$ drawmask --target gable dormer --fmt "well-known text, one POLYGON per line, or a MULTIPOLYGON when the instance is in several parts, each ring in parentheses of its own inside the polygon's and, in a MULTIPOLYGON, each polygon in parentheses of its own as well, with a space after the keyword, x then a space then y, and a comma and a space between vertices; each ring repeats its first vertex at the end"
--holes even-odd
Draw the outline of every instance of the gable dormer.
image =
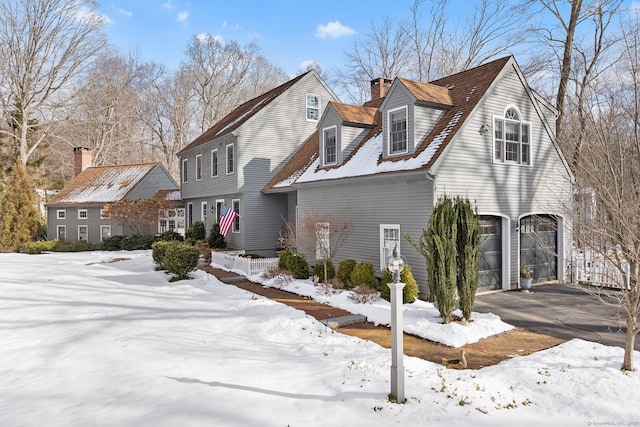
POLYGON ((375 125, 377 109, 368 107, 362 107, 334 102, 329 102, 318 126, 319 134, 320 167, 330 167, 342 164, 369 131, 375 125))
POLYGON ((442 117, 447 110, 453 106, 453 101, 451 95, 446 87, 399 78, 396 77, 380 107, 382 118, 383 148, 383 157, 388 158, 413 154, 418 147, 442 117))

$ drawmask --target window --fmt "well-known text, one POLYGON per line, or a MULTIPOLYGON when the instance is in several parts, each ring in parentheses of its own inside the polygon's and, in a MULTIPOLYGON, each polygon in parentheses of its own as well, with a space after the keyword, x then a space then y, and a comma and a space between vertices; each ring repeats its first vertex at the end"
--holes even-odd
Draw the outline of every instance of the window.
POLYGON ((218 151, 219 150, 215 149, 211 151, 211 177, 217 177, 218 175, 218 151))
POLYGON ((57 239, 60 240, 66 240, 66 226, 62 225, 58 225, 57 228, 57 239))
POLYGON ((318 121, 320 116, 320 95, 308 94, 306 96, 306 121, 318 121))
POLYGON ((196 181, 198 181, 202 179, 202 155, 200 154, 199 153, 196 157, 196 181))
POLYGON ((230 174, 234 173, 234 145, 229 143, 226 147, 227 160, 226 173, 230 174))
POLYGON ((232 208, 236 213, 237 214, 234 220, 234 222, 232 230, 234 232, 240 232, 240 203, 239 199, 233 199, 232 202, 232 208))
POLYGON ((78 219, 87 219, 88 216, 87 209, 79 209, 78 212, 78 219))
POLYGON ((193 203, 189 202, 187 206, 187 227, 193 224, 193 203))
POLYGON ((61 210, 57 210, 57 219, 66 219, 66 210, 62 209, 61 210))
POLYGON ((388 128, 389 154, 399 154, 408 152, 407 112, 407 107, 405 106, 388 112, 388 128))
POLYGON ((330 224, 327 222, 323 222, 321 223, 316 223, 316 259, 326 259, 330 258, 331 247, 330 244, 330 224))
POLYGON ((87 242, 88 240, 88 226, 86 225, 79 225, 78 228, 78 240, 87 242))
POLYGON ((398 248, 398 255, 400 255, 400 224, 380 224, 380 271, 385 271, 388 260, 392 256, 394 248, 398 248))
POLYGON ((111 237, 111 226, 109 225, 104 225, 100 226, 100 241, 102 242, 107 239, 111 237))
POLYGON ((165 219, 159 221, 159 232, 162 233, 166 233, 164 232, 168 231, 167 229, 167 220, 163 220, 165 219))
POLYGON ((521 121, 520 115, 518 111, 515 107, 509 107, 506 111, 503 117, 494 117, 494 161, 502 163, 512 163, 524 165, 531 165, 530 152, 530 124, 521 121))
POLYGON ((220 216, 221 206, 224 202, 224 199, 217 199, 216 202, 216 212, 215 210, 216 218, 216 222, 219 223, 220 221, 220 216))
POLYGON ((107 219, 105 215, 105 210, 106 209, 102 208, 100 210, 100 219, 103 220, 107 219))
POLYGON ((182 179, 183 183, 189 182, 187 181, 188 175, 188 171, 187 173, 188 167, 188 159, 183 159, 182 162, 182 179))
POLYGON ((201 202, 201 220, 206 223, 207 213, 207 202, 205 201, 203 202, 201 202))
POLYGON ((335 127, 328 128, 323 131, 324 157, 324 165, 332 165, 337 163, 337 139, 336 134, 338 129, 334 126, 335 127))

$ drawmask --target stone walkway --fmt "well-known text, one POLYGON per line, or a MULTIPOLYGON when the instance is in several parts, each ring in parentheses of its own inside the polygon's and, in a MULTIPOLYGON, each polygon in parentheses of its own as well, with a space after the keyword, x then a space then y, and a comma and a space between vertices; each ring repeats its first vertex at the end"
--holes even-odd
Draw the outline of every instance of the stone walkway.
MULTIPOLYGON (((442 364, 442 359, 453 359, 458 358, 462 348, 467 352, 468 368, 475 369, 496 364, 515 355, 529 354, 562 343, 561 339, 529 332, 521 329, 494 336, 456 349, 404 333, 404 354, 442 364)), ((324 323, 333 326, 330 322, 337 322, 337 332, 372 341, 386 348, 391 348, 391 336, 389 327, 376 326, 369 322, 361 315, 362 322, 351 323, 347 320, 337 321, 345 318, 353 320, 353 313, 334 307, 329 306, 296 294, 273 288, 264 287, 235 273, 206 266, 199 267, 228 285, 232 285, 256 294, 282 303, 303 311, 324 323)))

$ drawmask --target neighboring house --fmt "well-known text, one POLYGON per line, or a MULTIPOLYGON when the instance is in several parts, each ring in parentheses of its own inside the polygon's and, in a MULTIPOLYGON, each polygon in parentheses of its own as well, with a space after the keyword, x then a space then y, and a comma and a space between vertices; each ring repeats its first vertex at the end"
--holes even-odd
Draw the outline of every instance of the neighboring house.
POLYGON ((91 151, 83 148, 74 148, 76 176, 72 179, 45 205, 47 210, 47 236, 49 240, 58 239, 73 241, 82 240, 92 243, 100 242, 113 235, 130 235, 133 231, 115 221, 104 218, 103 209, 108 204, 125 198, 133 200, 138 199, 147 199, 155 196, 162 189, 177 190, 178 186, 165 168, 159 163, 151 163, 96 167, 88 167, 91 163, 91 151))
MULTIPOLYGON (((564 280, 566 259, 570 256, 571 242, 569 215, 572 203, 573 175, 556 142, 555 129, 556 109, 530 89, 513 57, 506 57, 466 71, 428 83, 398 78, 394 80, 379 79, 372 81, 372 100, 359 107, 331 102, 324 111, 315 133, 264 188, 264 195, 289 200, 289 212, 338 214, 353 219, 353 232, 335 256, 335 262, 349 258, 373 263, 380 270, 396 244, 408 261, 424 295, 427 291, 425 259, 402 237, 406 233, 416 242, 428 224, 433 207, 442 195, 467 197, 477 206, 482 232, 479 290, 517 288, 521 266, 528 265, 533 268, 535 281, 564 280)), ((312 264, 314 254, 305 254, 312 264)))
POLYGON ((295 211, 289 212, 288 207, 295 206, 295 202, 288 199, 296 193, 264 195, 262 189, 289 158, 314 132, 328 102, 337 100, 336 96, 315 71, 309 71, 270 91, 242 104, 179 152, 181 171, 181 194, 186 207, 186 228, 196 221, 204 221, 208 233, 218 220, 221 203, 225 204, 238 213, 227 239, 227 246, 265 255, 275 255, 278 239, 286 228, 285 223, 290 217, 295 222, 295 211))

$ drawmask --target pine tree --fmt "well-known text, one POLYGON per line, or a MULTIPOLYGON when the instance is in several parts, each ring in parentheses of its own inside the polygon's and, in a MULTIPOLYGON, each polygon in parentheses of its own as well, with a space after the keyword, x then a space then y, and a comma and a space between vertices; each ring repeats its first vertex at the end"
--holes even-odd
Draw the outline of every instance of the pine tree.
POLYGON ((20 158, 18 158, 9 177, 7 189, 0 199, 0 248, 18 250, 20 246, 27 242, 32 241, 37 234, 40 215, 36 207, 36 196, 34 188, 20 158))

